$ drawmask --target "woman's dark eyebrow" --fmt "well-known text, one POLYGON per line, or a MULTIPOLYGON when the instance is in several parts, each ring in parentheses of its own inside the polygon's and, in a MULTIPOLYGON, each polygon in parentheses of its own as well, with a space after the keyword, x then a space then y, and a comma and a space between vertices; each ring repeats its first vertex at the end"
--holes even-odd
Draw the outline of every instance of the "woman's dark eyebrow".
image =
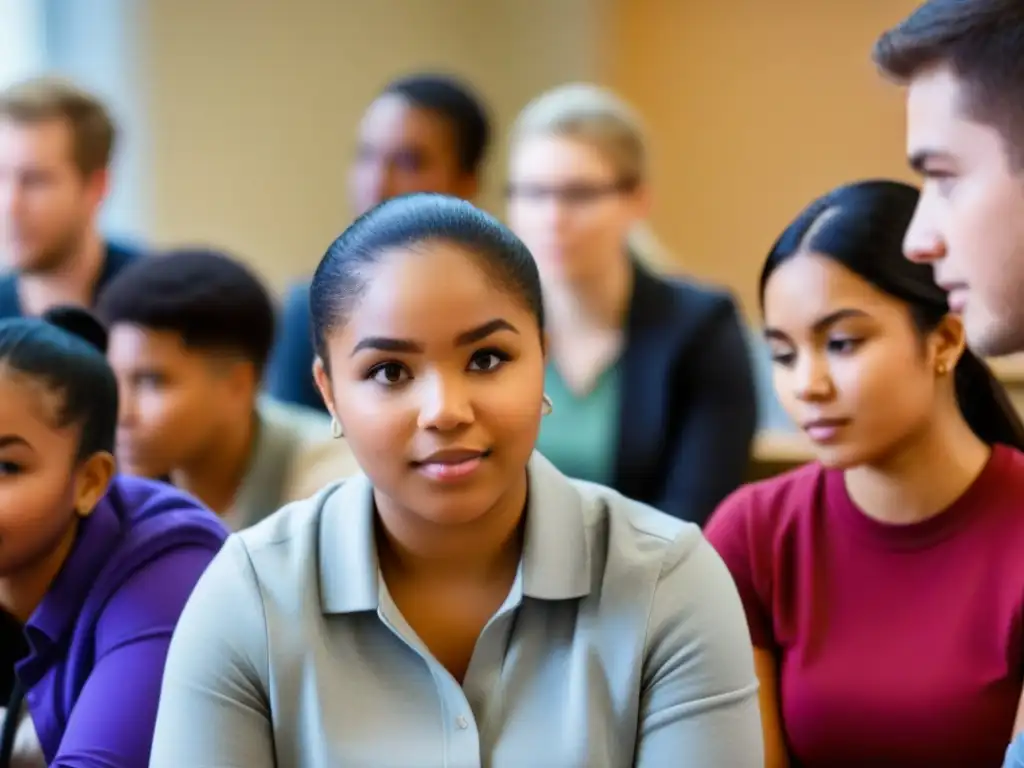
MULTIPOLYGON (((842 308, 829 313, 816 320, 813 324, 812 328, 815 333, 821 333, 842 320, 850 318, 860 318, 869 317, 868 313, 858 309, 850 308, 842 308)), ((765 339, 784 341, 788 340, 788 336, 780 330, 770 327, 766 327, 763 332, 765 339)))
POLYGON ((827 314, 815 321, 812 327, 815 332, 821 332, 844 319, 853 318, 862 318, 869 317, 869 314, 865 311, 853 308, 842 308, 827 314))
POLYGON ((0 448, 3 448, 13 446, 19 446, 31 447, 27 440, 19 435, 13 434, 0 435, 0 448))
MULTIPOLYGON (((414 340, 374 336, 361 339, 354 347, 350 355, 353 356, 360 351, 366 349, 375 349, 380 351, 413 354, 422 353, 425 345, 414 340)), ((481 325, 458 334, 455 340, 456 346, 463 346, 475 343, 501 330, 506 330, 518 334, 519 332, 512 324, 501 318, 496 318, 481 325)))
POLYGON ((501 318, 496 318, 485 323, 477 327, 461 333, 456 338, 456 346, 464 346, 478 342, 495 333, 502 330, 506 330, 518 334, 519 332, 512 324, 501 318))
POLYGON ((363 349, 374 349, 389 352, 414 353, 422 353, 424 349, 423 345, 411 340, 376 336, 362 338, 354 347, 350 354, 350 358, 363 349))

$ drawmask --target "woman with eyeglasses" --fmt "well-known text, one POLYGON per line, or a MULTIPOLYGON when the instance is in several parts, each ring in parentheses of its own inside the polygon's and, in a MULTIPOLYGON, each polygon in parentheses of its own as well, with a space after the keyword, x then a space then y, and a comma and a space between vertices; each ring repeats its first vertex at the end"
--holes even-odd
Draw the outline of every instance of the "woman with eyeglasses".
POLYGON ((590 85, 573 83, 543 94, 525 108, 514 127, 510 156, 509 223, 535 256, 540 271, 549 315, 546 387, 555 409, 542 428, 538 449, 566 474, 606 485, 677 517, 702 524, 717 504, 744 479, 756 424, 756 405, 752 370, 740 321, 733 299, 723 291, 656 276, 645 263, 651 256, 636 237, 648 210, 646 148, 639 124, 629 107, 609 92, 590 85))

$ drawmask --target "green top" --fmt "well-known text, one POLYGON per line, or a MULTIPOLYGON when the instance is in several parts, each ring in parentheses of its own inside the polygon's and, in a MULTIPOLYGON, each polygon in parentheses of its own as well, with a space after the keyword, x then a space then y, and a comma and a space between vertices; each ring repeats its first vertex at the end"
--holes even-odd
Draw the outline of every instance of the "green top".
POLYGON ((614 479, 615 464, 618 441, 621 376, 621 365, 617 362, 602 372, 593 388, 585 395, 576 395, 566 384, 554 365, 548 365, 545 378, 545 389, 553 404, 553 412, 543 418, 537 449, 567 476, 611 486, 614 479))

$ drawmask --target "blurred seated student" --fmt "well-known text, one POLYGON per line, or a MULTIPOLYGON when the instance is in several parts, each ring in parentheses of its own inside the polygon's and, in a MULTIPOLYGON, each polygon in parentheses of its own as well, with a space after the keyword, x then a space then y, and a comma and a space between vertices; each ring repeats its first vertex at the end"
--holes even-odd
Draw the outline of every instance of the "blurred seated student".
POLYGON ((138 261, 120 274, 102 294, 97 310, 111 332, 108 354, 122 391, 116 454, 126 470, 147 477, 166 477, 215 511, 235 531, 259 521, 289 501, 308 496, 326 482, 358 470, 343 440, 332 440, 329 419, 323 414, 259 397, 261 374, 274 337, 273 302, 259 279, 247 268, 227 255, 205 250, 180 250, 138 261))
POLYGON ((232 538, 197 589, 175 638, 162 693, 152 768, 486 765, 507 768, 539 765, 660 768, 671 765, 761 768, 763 757, 751 644, 736 591, 723 564, 696 528, 602 487, 567 479, 533 449, 547 401, 544 395, 543 305, 537 268, 524 245, 496 219, 453 197, 418 195, 391 200, 360 218, 331 245, 314 276, 311 297, 318 355, 316 381, 366 474, 341 482, 232 538))
POLYGON ((637 117, 612 94, 589 84, 562 86, 539 97, 522 111, 514 128, 510 152, 509 221, 539 263, 549 321, 546 386, 556 408, 540 431, 539 450, 567 475, 603 484, 677 517, 703 525, 717 504, 743 481, 749 463, 757 416, 754 376, 741 319, 732 298, 722 290, 658 276, 643 263, 646 255, 633 236, 648 214, 646 148, 637 117))
POLYGON ((108 110, 96 97, 63 80, 46 77, 20 81, 0 92, 0 247, 10 271, 0 277, 0 317, 37 316, 54 305, 92 306, 99 291, 119 270, 139 257, 136 250, 104 240, 99 230, 99 213, 110 184, 110 168, 117 132, 108 110))
MULTIPOLYGON (((423 73, 404 76, 388 84, 366 111, 360 124, 355 162, 349 171, 350 207, 356 217, 390 197, 415 192, 437 192, 472 200, 476 195, 491 130, 487 109, 469 85, 449 76, 423 73)), ((287 292, 279 320, 279 333, 267 371, 267 391, 281 402, 292 402, 322 411, 325 406, 312 378, 313 354, 308 279, 287 292)))
POLYGON ((729 567, 743 598, 755 648, 769 766, 907 768, 998 767, 1010 736, 1024 678, 1024 513, 1024 430, 1005 393, 982 361, 965 349, 962 321, 950 312, 929 266, 906 261, 900 249, 919 197, 916 189, 896 182, 868 181, 842 187, 811 203, 783 233, 770 252, 760 280, 765 337, 772 348, 777 395, 816 447, 818 461, 776 478, 737 490, 712 517, 706 533, 729 567))
POLYGON ((106 334, 98 322, 81 309, 58 308, 41 318, 0 320, 0 507, 3 511, 0 582, 0 766, 24 766, 138 768, 147 765, 166 651, 175 625, 193 587, 228 535, 222 524, 195 501, 165 484, 115 474, 114 446, 118 407, 117 382, 102 352, 106 334))

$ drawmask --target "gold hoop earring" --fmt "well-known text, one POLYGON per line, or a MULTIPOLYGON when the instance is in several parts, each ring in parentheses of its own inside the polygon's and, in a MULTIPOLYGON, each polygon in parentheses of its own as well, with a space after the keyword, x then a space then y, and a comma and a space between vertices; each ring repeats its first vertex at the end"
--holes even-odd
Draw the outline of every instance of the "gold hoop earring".
POLYGON ((340 422, 337 418, 332 416, 331 421, 331 434, 334 439, 341 439, 344 435, 344 431, 342 426, 340 422))
POLYGON ((542 403, 541 412, 542 416, 550 415, 553 411, 553 403, 550 397, 545 393, 542 398, 542 403))

